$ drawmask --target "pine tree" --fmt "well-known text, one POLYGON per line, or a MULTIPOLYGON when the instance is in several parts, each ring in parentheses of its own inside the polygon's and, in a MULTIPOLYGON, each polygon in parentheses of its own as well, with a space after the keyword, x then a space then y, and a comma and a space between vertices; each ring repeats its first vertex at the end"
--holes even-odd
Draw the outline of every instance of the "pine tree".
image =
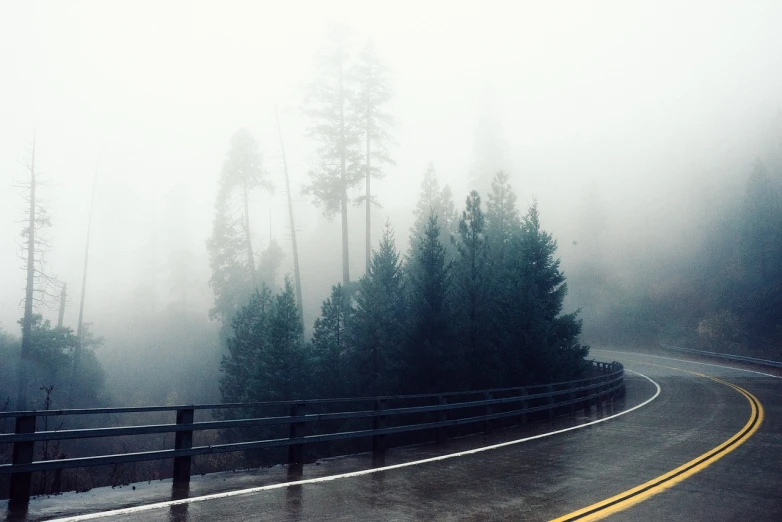
POLYGON ((466 376, 470 387, 477 388, 490 386, 489 376, 496 364, 494 350, 491 346, 489 336, 489 327, 491 315, 491 267, 488 247, 485 235, 485 217, 481 209, 481 200, 479 194, 472 190, 466 200, 466 207, 459 222, 459 235, 455 242, 458 254, 455 265, 455 305, 459 318, 459 325, 463 347, 462 362, 465 366, 466 376))
POLYGON ((423 179, 421 183, 421 190, 419 198, 413 213, 415 220, 413 225, 410 230, 411 234, 410 249, 411 256, 414 253, 416 245, 425 237, 425 228, 432 214, 438 216, 440 211, 441 201, 440 202, 441 194, 439 184, 433 164, 429 163, 423 179))
POLYGON ((448 300, 451 282, 451 263, 446 261, 446 250, 440 240, 440 230, 437 217, 432 211, 424 230, 424 237, 415 242, 413 254, 409 261, 407 270, 409 293, 409 341, 406 362, 406 369, 408 384, 405 391, 436 391, 445 389, 452 381, 447 377, 452 374, 450 365, 448 349, 453 338, 452 329, 453 318, 448 300))
MULTIPOLYGON (((521 230, 521 222, 516 206, 516 196, 509 185, 507 176, 503 171, 499 171, 492 182, 492 190, 488 197, 486 220, 486 236, 492 266, 490 283, 492 298, 491 304, 495 311, 490 314, 491 327, 490 336, 492 344, 496 348, 499 367, 507 371, 512 365, 514 350, 506 338, 506 325, 501 322, 501 314, 498 307, 505 292, 509 274, 510 265, 509 253, 511 243, 519 237, 521 230)), ((518 385, 518 376, 507 374, 494 376, 505 385, 518 385)))
POLYGON ((305 356, 304 348, 301 342, 302 324, 298 312, 294 289, 290 279, 286 277, 282 292, 274 297, 265 285, 253 292, 248 302, 236 315, 232 324, 234 332, 227 342, 229 354, 222 358, 220 390, 223 402, 247 402, 267 400, 283 400, 305 395, 307 391, 303 389, 305 356))
POLYGON ((257 385, 259 380, 258 375, 266 371, 262 364, 262 353, 268 349, 271 342, 270 326, 272 315, 272 296, 267 287, 263 286, 260 290, 255 290, 246 305, 239 309, 232 322, 232 335, 227 341, 229 355, 223 357, 221 364, 222 377, 220 383, 220 391, 223 402, 247 402, 260 399, 250 385, 257 385))
POLYGON ((559 270, 560 260, 554 258, 557 245, 551 234, 542 230, 537 204, 535 201, 523 219, 521 234, 510 250, 512 259, 502 305, 498 309, 503 313, 503 323, 508 325, 508 340, 517 357, 504 363, 514 372, 513 379, 523 375, 523 380, 539 383, 579 376, 584 370, 583 359, 588 353, 588 347, 580 344, 581 322, 575 313, 560 315, 567 290, 564 274, 559 270))
POLYGON ((312 355, 315 378, 318 388, 319 394, 324 397, 335 397, 349 394, 352 390, 353 375, 348 370, 347 365, 350 346, 348 340, 347 327, 353 313, 349 297, 340 284, 332 287, 331 295, 322 303, 321 315, 315 322, 312 343, 312 355))
POLYGON ((372 263, 369 271, 359 282, 356 300, 356 309, 350 324, 352 345, 354 350, 352 356, 358 382, 358 390, 360 394, 373 395, 391 392, 397 388, 400 378, 398 373, 401 365, 401 347, 404 339, 405 305, 400 257, 395 247, 393 231, 387 222, 378 250, 373 252, 372 263))
POLYGON ((333 27, 327 44, 322 50, 318 62, 319 74, 309 98, 310 109, 306 112, 315 121, 309 129, 309 135, 320 142, 318 153, 321 163, 309 172, 310 183, 303 191, 312 196, 316 204, 323 207, 324 216, 331 218, 337 213, 341 213, 343 268, 343 287, 347 288, 350 280, 349 271, 348 214, 348 191, 359 183, 365 177, 361 165, 360 134, 350 111, 354 94, 349 86, 348 65, 350 52, 347 32, 344 28, 333 27))
POLYGON ((441 191, 440 200, 440 208, 438 216, 438 220, 444 239, 444 244, 446 247, 446 251, 448 251, 448 245, 454 243, 447 239, 456 236, 458 232, 459 214, 453 199, 453 195, 450 186, 446 184, 441 191))
POLYGON ((275 239, 271 239, 267 248, 261 253, 259 261, 258 272, 261 280, 271 289, 275 289, 279 288, 278 282, 278 273, 281 267, 284 257, 283 249, 275 239))
POLYGON ((305 360, 301 338, 303 327, 298 312, 294 289, 290 278, 286 277, 283 290, 274 300, 270 323, 270 339, 269 350, 262 355, 262 372, 256 375, 258 381, 258 389, 262 390, 261 394, 265 397, 274 400, 285 400, 305 396, 303 385, 303 368, 305 360))
POLYGON ((434 213, 438 220, 438 226, 441 232, 442 240, 445 247, 448 260, 453 260, 455 253, 451 237, 457 233, 458 227, 458 215, 453 202, 451 190, 448 185, 440 189, 434 167, 431 162, 427 168, 421 186, 421 194, 413 212, 415 220, 411 229, 410 248, 408 258, 414 254, 414 245, 424 238, 426 228, 430 214, 434 213))
POLYGON ((383 175, 379 165, 385 164, 394 165, 385 145, 389 141, 388 130, 394 123, 393 117, 382 109, 390 100, 393 94, 387 68, 381 61, 377 55, 373 42, 369 40, 359 55, 353 74, 358 84, 357 96, 353 100, 354 104, 353 113, 356 119, 357 129, 363 137, 366 148, 364 174, 366 185, 365 195, 358 199, 359 203, 364 201, 366 212, 366 270, 369 270, 371 254, 371 205, 373 198, 370 188, 371 178, 382 179, 383 175))
POLYGON ((521 223, 516 205, 516 196, 508 182, 508 177, 503 171, 499 171, 495 176, 491 184, 492 190, 488 197, 486 217, 486 232, 493 263, 496 268, 504 266, 508 249, 513 237, 517 236, 520 229, 521 223))
POLYGON ((257 142, 245 129, 234 134, 222 170, 218 194, 215 205, 216 211, 212 236, 207 242, 212 272, 210 284, 215 295, 215 303, 209 315, 221 321, 226 332, 240 307, 247 303, 251 293, 259 284, 251 237, 249 207, 250 192, 257 188, 271 189, 262 166, 262 159, 257 142))

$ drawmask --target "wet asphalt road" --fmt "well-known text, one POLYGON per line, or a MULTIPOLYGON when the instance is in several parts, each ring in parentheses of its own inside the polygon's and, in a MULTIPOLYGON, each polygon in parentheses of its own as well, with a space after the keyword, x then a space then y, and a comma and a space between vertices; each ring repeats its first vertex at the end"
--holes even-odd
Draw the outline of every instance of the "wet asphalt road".
MULTIPOLYGON (((549 520, 569 513, 651 480, 718 446, 741 430, 752 413, 749 401, 732 387, 673 368, 693 371, 724 379, 756 395, 765 410, 765 419, 759 430, 739 447, 705 469, 653 497, 611 516, 610 520, 782 520, 782 379, 734 370, 630 354, 592 350, 598 360, 617 360, 658 382, 662 391, 656 400, 629 414, 589 427, 479 453, 419 465, 319 483, 300 485, 110 517, 100 520, 165 521, 235 520, 549 520)), ((300 476, 290 474, 282 467, 231 478, 235 488, 243 488, 295 479, 330 475, 371 467, 368 457, 356 456, 305 466, 300 476)), ((490 441, 480 437, 450 441, 447 447, 424 446, 389 451, 386 465, 518 438, 518 432, 496 433, 490 441)), ((53 500, 48 510, 45 503, 33 501, 28 518, 34 520, 104 509, 111 504, 97 495, 87 502, 82 494, 81 507, 68 508, 65 496, 53 500)), ((651 397, 657 389, 647 380, 628 372, 626 406, 631 407, 651 397)), ((558 420, 556 425, 535 426, 538 433, 589 420, 582 417, 558 420)), ((207 479, 192 484, 190 496, 218 491, 207 479)), ((149 501, 168 500, 164 488, 146 494, 149 501)), ((138 506, 142 498, 124 504, 138 506)))

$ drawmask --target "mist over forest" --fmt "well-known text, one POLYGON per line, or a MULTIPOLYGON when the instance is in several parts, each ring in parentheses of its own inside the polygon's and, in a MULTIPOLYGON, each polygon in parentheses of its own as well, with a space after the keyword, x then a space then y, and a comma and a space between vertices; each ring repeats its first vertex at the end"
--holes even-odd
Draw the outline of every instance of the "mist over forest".
POLYGON ((42 408, 50 385, 51 407, 189 403, 408 392, 518 385, 581 375, 589 347, 674 345, 781 360, 782 352, 782 45, 780 3, 580 3, 452 2, 373 4, 359 1, 271 5, 260 2, 4 2, 0 7, 0 351, 0 409, 18 407, 18 379, 24 320, 29 320, 28 408, 42 408), (33 306, 26 314, 31 172, 36 184, 33 306), (80 316, 88 227, 90 231, 83 312, 80 316), (291 216, 295 224, 300 285, 296 275, 291 216))

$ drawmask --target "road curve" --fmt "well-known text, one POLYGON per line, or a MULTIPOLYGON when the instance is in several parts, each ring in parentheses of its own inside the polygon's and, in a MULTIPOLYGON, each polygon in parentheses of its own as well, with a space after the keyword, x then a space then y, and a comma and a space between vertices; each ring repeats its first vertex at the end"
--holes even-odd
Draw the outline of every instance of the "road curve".
MULTIPOLYGON (((658 399, 622 416, 581 429, 453 458, 327 481, 282 487, 223 498, 219 498, 106 517, 101 520, 491 520, 527 520, 576 519, 582 509, 597 505, 598 509, 580 520, 608 516, 613 520, 782 520, 782 406, 782 378, 716 365, 692 363, 676 358, 594 350, 592 355, 601 360, 617 360, 660 384, 658 399), (653 484, 641 495, 634 495, 633 501, 610 509, 599 509, 600 503, 645 484, 653 484), (697 463, 667 482, 667 475, 692 461, 697 463), (747 395, 757 399, 756 407, 747 395)), ((657 393, 653 382, 628 372, 626 408, 640 405, 657 393)), ((435 456, 443 451, 432 446, 390 451, 386 465, 435 456)), ((317 467, 305 467, 303 478, 339 473, 348 464, 338 459, 317 467)), ((448 452, 464 451, 471 441, 451 441, 448 452)), ((594 419, 582 418, 563 420, 547 430, 562 429, 565 423, 584 423, 594 419)), ((497 434, 489 444, 520 437, 516 433, 497 434)))

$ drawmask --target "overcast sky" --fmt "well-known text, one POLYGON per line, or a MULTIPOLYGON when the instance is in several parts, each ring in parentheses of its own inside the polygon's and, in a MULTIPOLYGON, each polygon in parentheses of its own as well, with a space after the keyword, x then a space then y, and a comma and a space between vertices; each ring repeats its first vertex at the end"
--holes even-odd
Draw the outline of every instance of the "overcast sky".
MULTIPOLYGON (((191 250, 204 276, 199 292, 209 307, 205 240, 210 234, 218 176, 232 133, 245 126, 257 137, 265 154, 266 167, 279 188, 283 185, 273 109, 279 107, 296 201, 297 224, 305 243, 314 230, 326 230, 339 245, 338 226, 324 226, 318 210, 300 194, 316 146, 304 138, 307 121, 299 110, 314 73, 313 58, 331 22, 352 27, 357 45, 370 37, 392 72, 396 95, 390 108, 397 120, 392 151, 398 163, 375 188, 384 208, 374 212, 377 226, 388 216, 408 216, 418 194, 421 176, 430 160, 462 204, 475 154, 476 130, 490 126, 504 144, 505 165, 522 206, 538 197, 545 225, 565 244, 570 244, 580 204, 589 186, 596 186, 612 227, 655 226, 655 216, 671 212, 707 179, 739 179, 749 171, 753 158, 764 153, 766 127, 782 106, 782 2, 520 2, 376 2, 22 1, 4 0, 0 10, 0 326, 17 333, 25 280, 17 254, 24 206, 15 182, 24 181, 34 129, 37 134, 36 168, 48 182, 39 192, 53 219, 48 269, 73 289, 66 323, 75 324, 91 184, 97 167, 98 177, 86 318, 93 321, 106 303, 131 290, 149 267, 165 263, 174 236, 191 250)), ((268 241, 270 231, 288 250, 284 198, 281 192, 256 196, 254 230, 260 244, 268 241)), ((363 235, 351 237, 352 278, 362 275, 363 235)), ((338 264, 320 274, 313 263, 305 278, 336 282, 342 277, 338 264)), ((404 250, 410 218, 398 218, 397 236, 404 250)), ((364 211, 350 209, 357 224, 364 211)))

